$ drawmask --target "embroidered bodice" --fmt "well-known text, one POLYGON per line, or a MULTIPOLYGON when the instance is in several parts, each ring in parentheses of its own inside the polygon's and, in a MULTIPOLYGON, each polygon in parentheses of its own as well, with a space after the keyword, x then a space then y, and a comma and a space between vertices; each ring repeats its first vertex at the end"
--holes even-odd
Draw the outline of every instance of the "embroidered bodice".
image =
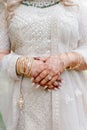
POLYGON ((11 44, 12 50, 19 54, 25 54, 41 56, 49 55, 53 53, 58 53, 64 51, 70 51, 71 49, 75 49, 77 46, 78 41, 79 37, 78 24, 78 18, 76 18, 76 14, 71 12, 65 8, 59 2, 59 4, 43 9, 42 9, 35 7, 20 5, 15 11, 14 17, 11 20, 9 28, 11 44))

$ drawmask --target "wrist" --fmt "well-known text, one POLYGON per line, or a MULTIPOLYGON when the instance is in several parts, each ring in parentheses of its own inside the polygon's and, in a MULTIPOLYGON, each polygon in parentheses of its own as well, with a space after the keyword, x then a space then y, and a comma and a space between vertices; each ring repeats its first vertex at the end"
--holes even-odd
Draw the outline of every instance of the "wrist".
POLYGON ((18 57, 16 64, 16 73, 19 75, 23 75, 27 77, 30 77, 32 65, 33 63, 33 58, 29 58, 29 57, 24 56, 19 58, 18 57))
POLYGON ((61 63, 62 61, 64 65, 64 69, 66 69, 71 63, 71 62, 68 57, 67 53, 61 53, 60 55, 61 63))
POLYGON ((67 53, 66 53, 68 61, 68 65, 66 69, 69 70, 78 70, 80 67, 83 61, 83 60, 80 54, 79 54, 75 52, 69 52, 67 53))
POLYGON ((66 54, 67 56, 68 64, 67 68, 71 66, 72 67, 76 65, 77 56, 76 55, 74 52, 67 52, 66 54))

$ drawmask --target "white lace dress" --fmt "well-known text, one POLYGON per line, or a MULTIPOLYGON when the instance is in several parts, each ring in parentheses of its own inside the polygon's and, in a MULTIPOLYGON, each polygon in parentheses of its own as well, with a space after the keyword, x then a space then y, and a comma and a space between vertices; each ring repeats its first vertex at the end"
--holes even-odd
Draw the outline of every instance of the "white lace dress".
POLYGON ((36 89, 32 84, 31 80, 27 78, 24 78, 23 83, 23 93, 25 101, 25 105, 22 111, 20 113, 17 103, 19 97, 20 83, 21 77, 16 76, 15 67, 16 61, 19 56, 25 55, 38 57, 38 56, 42 57, 55 54, 59 54, 61 52, 66 52, 75 51, 81 54, 87 63, 87 5, 79 5, 79 7, 65 7, 60 3, 43 9, 35 7, 27 6, 22 4, 14 11, 14 15, 10 21, 9 30, 9 36, 7 36, 7 32, 2 14, 0 17, 0 49, 3 50, 11 49, 13 52, 4 57, 1 62, 1 67, 9 76, 12 81, 13 85, 13 91, 11 95, 10 103, 7 116, 6 126, 7 130, 87 130, 87 83, 82 72, 73 71, 65 71, 61 76, 64 81, 61 85, 61 89, 57 90, 58 91, 53 90, 52 92, 47 92, 41 88, 36 89), (10 38, 10 43, 9 41, 10 38))

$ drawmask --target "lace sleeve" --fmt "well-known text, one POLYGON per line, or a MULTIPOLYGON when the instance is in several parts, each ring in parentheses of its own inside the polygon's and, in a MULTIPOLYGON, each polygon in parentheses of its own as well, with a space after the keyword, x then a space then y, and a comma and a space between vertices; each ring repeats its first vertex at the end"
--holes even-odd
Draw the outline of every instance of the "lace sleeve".
POLYGON ((5 12, 6 11, 2 10, 0 12, 0 54, 4 51, 8 51, 12 53, 10 53, 8 54, 3 57, 0 61, 0 67, 1 71, 3 71, 7 74, 9 74, 7 75, 15 80, 18 80, 19 78, 16 73, 16 68, 15 67, 17 59, 20 55, 18 55, 12 52, 11 51, 11 47, 8 35, 7 25, 6 24, 5 12))
POLYGON ((80 13, 79 26, 80 27, 79 30, 80 38, 78 44, 78 48, 75 50, 73 51, 77 52, 82 55, 86 64, 87 64, 87 3, 82 4, 81 2, 80 9, 80 13))

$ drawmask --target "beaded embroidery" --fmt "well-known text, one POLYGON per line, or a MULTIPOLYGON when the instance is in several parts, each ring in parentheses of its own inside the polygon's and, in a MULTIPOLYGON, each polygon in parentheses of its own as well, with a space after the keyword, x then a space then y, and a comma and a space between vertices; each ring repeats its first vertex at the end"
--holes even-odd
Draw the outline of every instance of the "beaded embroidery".
POLYGON ((61 1, 59 0, 33 0, 31 1, 23 0, 22 3, 23 4, 27 6, 32 6, 40 8, 44 8, 49 7, 53 5, 57 4, 61 1))

